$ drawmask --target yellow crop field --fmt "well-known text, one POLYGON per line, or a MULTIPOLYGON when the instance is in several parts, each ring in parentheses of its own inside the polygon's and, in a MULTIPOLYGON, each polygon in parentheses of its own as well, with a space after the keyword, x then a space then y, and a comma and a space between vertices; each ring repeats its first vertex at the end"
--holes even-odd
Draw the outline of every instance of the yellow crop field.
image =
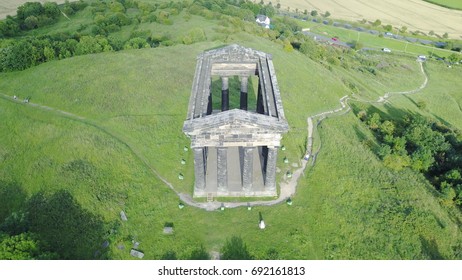
POLYGON ((452 10, 420 0, 277 0, 272 3, 280 3, 283 10, 288 8, 292 11, 297 8, 302 13, 305 9, 309 11, 316 10, 320 13, 330 12, 332 18, 343 19, 353 21, 365 19, 370 21, 381 20, 383 24, 390 24, 395 27, 400 27, 405 26, 410 30, 414 31, 419 30, 427 33, 433 31, 437 34, 443 34, 447 32, 450 38, 458 39, 462 38, 462 11, 452 10))

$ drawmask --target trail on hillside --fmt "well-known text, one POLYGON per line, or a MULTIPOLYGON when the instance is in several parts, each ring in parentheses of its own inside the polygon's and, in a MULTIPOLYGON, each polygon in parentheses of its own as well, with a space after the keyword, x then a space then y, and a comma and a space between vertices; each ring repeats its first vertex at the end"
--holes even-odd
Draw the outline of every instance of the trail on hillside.
POLYGON ((291 177, 284 175, 284 179, 280 184, 280 193, 277 199, 269 201, 237 202, 221 202, 217 201, 207 202, 198 202, 193 199, 190 194, 182 193, 178 192, 173 185, 163 177, 151 166, 146 158, 121 135, 86 118, 66 111, 32 102, 23 102, 6 94, 0 93, 0 97, 16 104, 28 106, 44 111, 52 112, 58 115, 98 129, 124 146, 146 167, 158 178, 172 190, 177 194, 181 201, 190 206, 204 209, 208 211, 218 210, 222 207, 228 208, 260 206, 269 206, 285 202, 295 194, 297 185, 299 179, 304 173, 309 161, 314 166, 317 155, 320 151, 322 146, 322 142, 320 137, 318 137, 319 141, 317 152, 312 152, 314 140, 314 132, 324 119, 328 117, 344 115, 349 112, 351 108, 347 101, 352 100, 367 103, 385 103, 390 98, 395 95, 403 95, 417 93, 426 87, 428 82, 428 77, 424 70, 422 62, 419 62, 421 70, 425 78, 424 82, 416 89, 399 92, 387 92, 376 101, 371 101, 360 99, 359 97, 347 95, 339 99, 340 106, 341 107, 307 117, 307 143, 306 152, 303 158, 299 162, 299 168, 294 171, 291 177))
MULTIPOLYGON (((334 110, 327 111, 311 116, 309 116, 307 120, 308 124, 308 139, 312 139, 315 128, 321 124, 323 120, 329 117, 336 116, 340 116, 348 113, 351 109, 350 105, 347 102, 351 100, 364 103, 373 104, 379 104, 386 103, 392 96, 399 95, 405 95, 414 94, 421 91, 427 86, 428 82, 428 77, 424 69, 422 61, 418 61, 420 68, 421 72, 424 76, 424 80, 418 88, 406 91, 394 92, 387 92, 382 96, 379 97, 377 101, 366 100, 358 97, 354 95, 351 96, 347 95, 339 99, 341 107, 334 110), (309 124, 316 120, 316 126, 311 125, 309 124)), ((312 148, 312 144, 307 146, 307 150, 304 158, 307 162, 312 158, 316 158, 322 146, 321 138, 317 151, 313 153, 312 148)))

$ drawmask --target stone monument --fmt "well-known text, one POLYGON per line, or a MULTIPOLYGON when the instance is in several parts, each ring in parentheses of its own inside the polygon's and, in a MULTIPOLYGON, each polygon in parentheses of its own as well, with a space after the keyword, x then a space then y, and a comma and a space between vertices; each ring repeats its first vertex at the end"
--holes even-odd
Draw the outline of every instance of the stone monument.
POLYGON ((196 68, 186 121, 184 122, 183 131, 191 140, 191 146, 194 156, 195 179, 194 192, 195 197, 231 196, 235 197, 248 196, 260 197, 277 195, 276 182, 276 173, 277 155, 283 133, 288 132, 288 124, 285 118, 279 90, 271 55, 255 50, 237 45, 231 45, 225 47, 204 52, 198 56, 196 68), (212 94, 212 78, 221 78, 221 108, 213 108, 212 97, 217 95, 212 94), (249 80, 255 76, 258 84, 255 108, 248 108, 249 100, 248 90, 249 80), (240 89, 235 92, 230 91, 229 80, 238 77, 240 82, 240 89), (234 94, 238 94, 239 100, 237 108, 230 108, 230 97, 234 94))

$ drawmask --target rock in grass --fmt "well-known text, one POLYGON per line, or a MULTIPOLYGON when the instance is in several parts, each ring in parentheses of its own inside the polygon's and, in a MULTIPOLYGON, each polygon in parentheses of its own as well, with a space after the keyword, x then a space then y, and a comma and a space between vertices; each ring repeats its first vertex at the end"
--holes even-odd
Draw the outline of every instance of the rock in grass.
POLYGON ((136 257, 140 259, 142 259, 144 257, 144 253, 141 252, 134 249, 131 249, 130 254, 131 256, 136 257))
POLYGON ((173 234, 173 227, 164 227, 163 232, 165 234, 173 234))
POLYGON ((120 212, 120 216, 122 220, 123 221, 127 221, 128 220, 126 215, 124 211, 123 210, 120 212))

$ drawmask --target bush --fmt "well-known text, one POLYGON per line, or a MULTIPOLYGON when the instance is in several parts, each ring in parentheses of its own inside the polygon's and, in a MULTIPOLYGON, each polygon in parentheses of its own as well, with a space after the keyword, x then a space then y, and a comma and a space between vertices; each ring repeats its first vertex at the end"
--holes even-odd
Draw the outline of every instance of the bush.
POLYGON ((250 260, 254 258, 251 255, 248 251, 246 245, 240 237, 233 236, 231 239, 227 240, 221 251, 222 253, 221 259, 226 260, 250 260))

